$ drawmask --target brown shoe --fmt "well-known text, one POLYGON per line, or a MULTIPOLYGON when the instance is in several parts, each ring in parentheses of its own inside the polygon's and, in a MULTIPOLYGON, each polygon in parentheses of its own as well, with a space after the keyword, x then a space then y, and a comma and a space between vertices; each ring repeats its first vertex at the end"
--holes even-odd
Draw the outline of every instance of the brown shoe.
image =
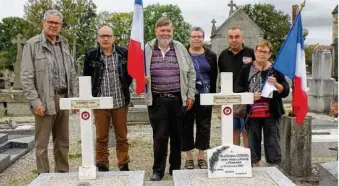
POLYGON ((130 171, 129 168, 128 164, 124 164, 123 166, 119 168, 121 172, 122 171, 130 171))

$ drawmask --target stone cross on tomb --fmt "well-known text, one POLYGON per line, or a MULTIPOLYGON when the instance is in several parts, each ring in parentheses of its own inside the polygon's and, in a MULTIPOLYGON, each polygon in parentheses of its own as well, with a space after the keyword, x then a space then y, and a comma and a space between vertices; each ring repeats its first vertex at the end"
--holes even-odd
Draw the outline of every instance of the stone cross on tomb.
POLYGON ((81 137, 82 161, 82 165, 79 169, 79 179, 81 180, 96 179, 96 169, 94 156, 93 131, 93 121, 92 109, 108 109, 113 108, 113 97, 92 97, 91 84, 91 76, 79 76, 79 98, 60 98, 60 109, 64 110, 75 109, 80 109, 80 115, 81 137))
POLYGON ((26 42, 27 41, 20 33, 18 34, 17 34, 16 38, 12 39, 12 43, 17 45, 17 52, 16 61, 14 65, 14 74, 15 72, 14 83, 13 88, 17 90, 21 90, 22 89, 20 79, 21 59, 22 60, 22 47, 26 42))
POLYGON ((229 16, 236 10, 232 8, 236 8, 236 4, 232 1, 234 0, 231 0, 229 4, 226 6, 229 6, 230 7, 229 16))

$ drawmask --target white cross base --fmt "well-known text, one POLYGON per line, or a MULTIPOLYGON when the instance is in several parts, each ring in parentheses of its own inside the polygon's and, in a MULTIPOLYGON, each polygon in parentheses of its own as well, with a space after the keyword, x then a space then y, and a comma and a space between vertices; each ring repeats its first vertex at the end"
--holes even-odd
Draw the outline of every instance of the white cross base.
POLYGON ((233 144, 233 104, 253 104, 253 93, 233 93, 233 77, 232 73, 228 72, 221 72, 221 93, 200 94, 200 99, 201 105, 221 105, 221 117, 222 139, 222 145, 226 145, 233 144))
POLYGON ((82 165, 79 169, 79 179, 82 180, 96 179, 96 169, 94 156, 93 129, 93 124, 92 109, 109 109, 113 108, 113 97, 92 97, 91 84, 91 76, 80 76, 79 79, 79 98, 60 98, 60 109, 63 110, 76 109, 80 109, 80 115, 81 137, 82 159, 82 165))

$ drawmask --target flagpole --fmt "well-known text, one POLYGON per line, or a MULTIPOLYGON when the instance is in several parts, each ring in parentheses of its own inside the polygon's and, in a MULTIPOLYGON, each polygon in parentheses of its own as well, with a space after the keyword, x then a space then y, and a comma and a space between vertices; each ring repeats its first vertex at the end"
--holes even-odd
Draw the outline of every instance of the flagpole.
MULTIPOLYGON (((272 72, 272 70, 274 67, 275 63, 274 62, 270 69, 268 73, 265 78, 263 85, 260 90, 261 93, 266 83, 268 78, 272 72)), ((305 1, 301 4, 301 8, 297 15, 295 19, 296 19, 300 16, 301 12, 303 9, 305 5, 306 1, 307 0, 303 0, 305 1)), ((288 38, 288 37, 291 33, 293 27, 295 26, 296 22, 297 21, 293 21, 292 26, 288 33, 286 38, 288 38)), ((245 121, 245 125, 248 119, 248 115, 249 116, 253 109, 253 103, 250 108, 249 112, 246 117, 245 121)), ((281 50, 284 47, 280 47, 282 48, 280 49, 277 56, 276 55, 276 59, 280 56, 281 50)), ((283 46, 284 46, 287 40, 285 39, 282 45, 283 46)))

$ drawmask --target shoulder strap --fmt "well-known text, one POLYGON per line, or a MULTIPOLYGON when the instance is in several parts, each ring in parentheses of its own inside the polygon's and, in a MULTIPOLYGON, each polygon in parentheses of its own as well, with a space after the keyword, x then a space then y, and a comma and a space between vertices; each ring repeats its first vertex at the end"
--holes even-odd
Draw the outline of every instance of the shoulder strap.
POLYGON ((249 78, 247 83, 251 83, 250 82, 255 76, 261 72, 262 71, 259 71, 257 72, 249 78))

